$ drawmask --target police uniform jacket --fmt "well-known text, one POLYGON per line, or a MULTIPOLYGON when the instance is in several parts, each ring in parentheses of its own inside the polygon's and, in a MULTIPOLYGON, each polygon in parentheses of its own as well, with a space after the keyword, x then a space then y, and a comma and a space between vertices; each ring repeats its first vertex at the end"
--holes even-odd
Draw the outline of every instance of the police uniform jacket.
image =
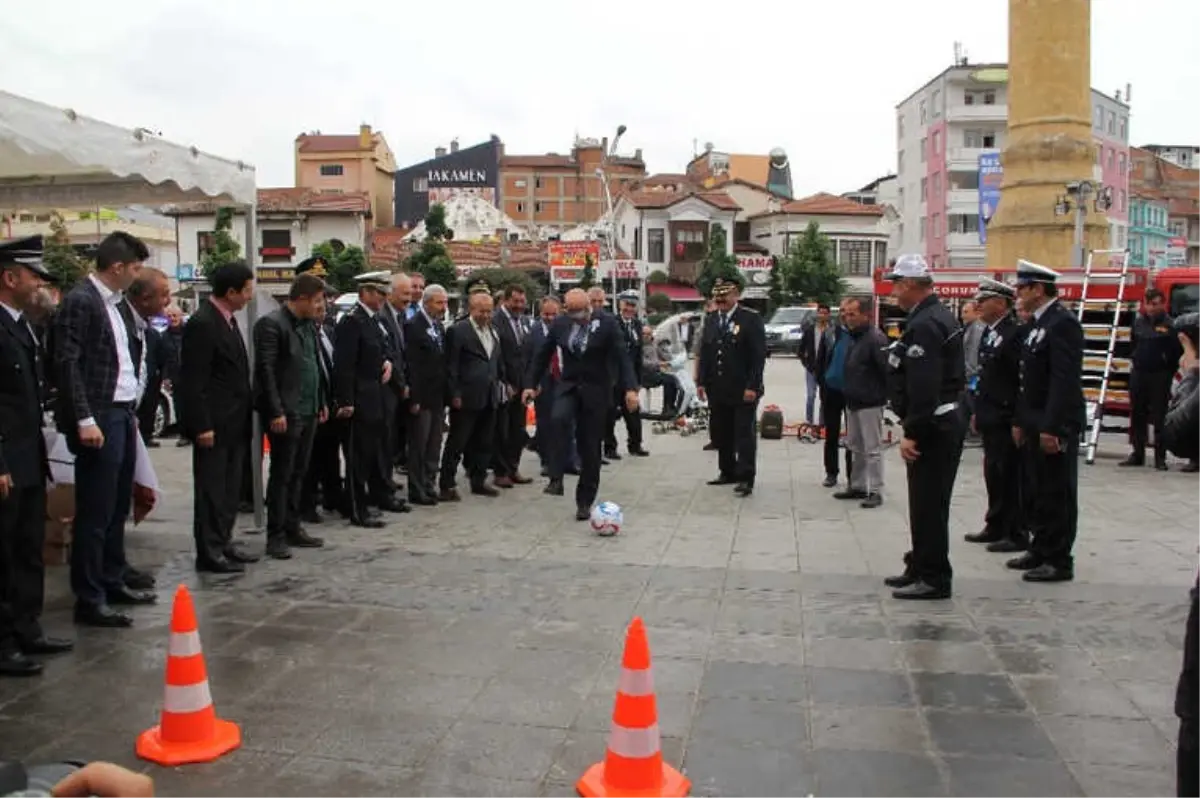
POLYGON ((699 381, 706 391, 710 401, 741 404, 745 390, 754 390, 761 399, 764 389, 763 375, 766 355, 765 327, 761 316, 756 312, 740 304, 731 312, 728 325, 723 325, 720 311, 706 315, 701 335, 700 361, 698 369, 699 381))
POLYGON ((979 380, 976 392, 974 409, 977 423, 980 427, 1000 426, 1011 427, 1014 418, 1020 383, 1019 377, 1021 348, 1020 325, 1009 315, 999 320, 990 330, 985 326, 979 347, 979 380))
POLYGON ((360 303, 338 323, 334 346, 334 393, 337 407, 354 407, 354 419, 365 422, 382 422, 385 418, 384 392, 391 389, 382 383, 383 367, 389 348, 378 314, 373 317, 360 303))
POLYGON ((904 436, 919 443, 937 432, 940 418, 949 417, 965 386, 965 363, 961 328, 951 312, 939 300, 936 295, 930 295, 913 308, 908 315, 901 337, 892 345, 888 360, 891 370, 890 391, 893 410, 901 417, 904 436))
POLYGON ((1182 351, 1177 334, 1173 329, 1173 319, 1166 313, 1155 319, 1140 313, 1134 321, 1132 332, 1132 362, 1134 370, 1142 374, 1153 373, 1164 373, 1173 375, 1177 368, 1182 351))
POLYGON ((1084 341, 1082 328, 1076 316, 1055 300, 1045 307, 1040 317, 1035 319, 1022 341, 1021 364, 1021 386, 1017 414, 1018 424, 1028 430, 1064 437, 1076 435, 1085 423, 1085 405, 1082 387, 1082 368, 1084 341))
POLYGON ((4 308, 0 308, 0 474, 8 474, 17 488, 35 487, 44 483, 48 476, 46 445, 42 430, 43 424, 41 389, 43 368, 36 341, 24 319, 17 320, 4 308))
POLYGON ((635 376, 636 383, 640 385, 642 381, 643 367, 643 321, 637 317, 627 320, 622 317, 617 317, 617 322, 625 342, 625 349, 635 376))

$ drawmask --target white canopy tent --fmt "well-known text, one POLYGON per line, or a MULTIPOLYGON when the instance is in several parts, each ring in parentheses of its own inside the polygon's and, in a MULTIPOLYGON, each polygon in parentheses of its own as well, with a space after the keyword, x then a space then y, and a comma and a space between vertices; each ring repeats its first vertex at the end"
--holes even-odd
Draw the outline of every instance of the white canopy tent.
MULTIPOLYGON (((246 256, 251 265, 255 232, 256 175, 254 167, 241 161, 231 161, 165 140, 143 128, 129 130, 0 90, 0 209, 94 209, 98 207, 171 204, 199 200, 217 200, 244 209, 246 256)), ((256 526, 263 524, 261 467, 252 468, 256 526)), ((256 421, 253 462, 261 465, 261 434, 256 421)), ((248 333, 258 312, 252 303, 245 329, 248 333)))

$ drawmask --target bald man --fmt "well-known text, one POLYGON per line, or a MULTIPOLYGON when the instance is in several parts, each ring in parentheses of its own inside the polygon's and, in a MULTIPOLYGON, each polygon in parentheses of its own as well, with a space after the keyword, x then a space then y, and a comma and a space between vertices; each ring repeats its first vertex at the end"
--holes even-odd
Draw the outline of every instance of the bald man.
POLYGON ((389 418, 390 427, 384 467, 390 479, 393 468, 405 466, 407 445, 408 403, 409 392, 406 364, 406 345, 404 330, 408 310, 411 304, 413 287, 410 275, 402 272, 393 275, 392 284, 387 303, 380 313, 388 329, 393 347, 393 391, 396 397, 396 406, 389 418))
POLYGON ((446 336, 446 361, 448 392, 450 398, 449 433, 442 456, 440 475, 440 501, 457 501, 461 498, 455 486, 460 457, 468 475, 471 494, 494 498, 499 492, 485 482, 494 451, 496 419, 501 397, 500 385, 506 381, 500 340, 491 326, 494 302, 490 293, 478 292, 468 295, 468 316, 449 327, 446 336))
MULTIPOLYGON (((621 332, 613 316, 605 311, 594 309, 587 293, 574 288, 565 295, 565 312, 554 321, 531 362, 525 385, 539 386, 555 352, 562 352, 561 377, 555 386, 551 415, 552 439, 559 444, 552 447, 549 460, 549 482, 544 491, 551 495, 564 495, 563 476, 566 464, 566 439, 574 424, 576 442, 581 461, 581 471, 575 494, 577 520, 587 520, 598 490, 603 429, 613 391, 613 374, 624 395, 627 407, 634 409, 638 404, 638 392, 632 367, 627 357, 621 332)), ((532 401, 537 392, 530 387, 522 394, 526 402, 532 401)))

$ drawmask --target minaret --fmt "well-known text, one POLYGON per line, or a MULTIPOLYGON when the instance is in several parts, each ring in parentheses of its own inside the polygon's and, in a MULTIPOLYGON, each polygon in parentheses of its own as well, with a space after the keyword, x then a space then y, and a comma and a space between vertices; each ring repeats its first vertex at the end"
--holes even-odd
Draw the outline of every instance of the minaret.
MULTIPOLYGON (((1095 147, 1092 135, 1090 76, 1090 0, 1009 0, 1009 64, 1007 140, 1001 156, 1003 172, 999 205, 987 228, 987 261, 989 268, 1012 269, 1019 257, 1057 269, 1071 266, 1075 213, 1055 215, 1055 204, 1070 182, 1094 179, 1095 147)), ((1087 249, 1106 249, 1108 237, 1107 217, 1094 209, 1093 197, 1089 201, 1083 240, 1087 249)))

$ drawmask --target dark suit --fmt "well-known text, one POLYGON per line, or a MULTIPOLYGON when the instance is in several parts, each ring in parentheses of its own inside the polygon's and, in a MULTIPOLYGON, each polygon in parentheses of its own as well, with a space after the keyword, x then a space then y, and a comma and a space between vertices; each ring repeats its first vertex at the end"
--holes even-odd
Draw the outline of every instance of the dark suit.
POLYGON ((109 294, 105 299, 91 277, 78 284, 61 302, 55 320, 55 366, 58 394, 56 421, 75 457, 75 487, 76 509, 71 557, 71 582, 78 604, 93 606, 106 605, 106 592, 121 589, 127 566, 124 542, 125 522, 130 510, 136 454, 136 397, 115 401, 121 365, 107 303, 115 305, 121 317, 134 372, 142 367, 143 343, 128 304, 109 294), (104 436, 101 448, 82 447, 79 442, 79 423, 91 418, 104 436))
POLYGON ((1023 340, 1020 365, 1021 388, 1017 406, 1017 423, 1022 427, 1034 470, 1032 477, 1036 490, 1033 506, 1031 554, 1038 560, 1060 569, 1071 570, 1073 566, 1072 550, 1077 531, 1078 511, 1078 444, 1086 413, 1082 384, 1082 366, 1084 339, 1081 325, 1074 314, 1055 301, 1044 308, 1023 340), (1059 454, 1045 454, 1038 440, 1042 432, 1059 438, 1059 454))
MULTIPOLYGON (((629 411, 625 406, 623 393, 614 386, 614 397, 606 431, 605 452, 617 453, 616 422, 623 417, 627 435, 627 447, 630 452, 641 451, 643 442, 640 410, 629 411)), ((615 319, 621 334, 626 355, 629 360, 637 385, 642 386, 643 355, 642 322, 636 318, 627 321, 618 315, 615 319)))
POLYGON ((757 407, 764 391, 763 376, 766 354, 765 326, 759 314, 739 304, 728 315, 727 321, 722 313, 712 313, 706 317, 703 329, 698 372, 708 400, 714 440, 718 447, 720 476, 753 486, 756 475, 756 445, 755 424, 757 407), (749 389, 757 394, 753 401, 745 401, 744 394, 749 389))
POLYGON ((350 500, 352 520, 362 521, 367 518, 369 504, 386 504, 392 497, 388 486, 380 474, 381 442, 387 431, 386 412, 390 408, 385 394, 392 389, 382 383, 384 365, 390 350, 378 314, 370 314, 360 302, 338 324, 334 348, 334 387, 336 406, 353 407, 354 411, 348 422, 347 453, 347 490, 350 500))
MULTIPOLYGON (((535 415, 537 423, 534 439, 534 445, 540 459, 543 470, 548 470, 552 454, 551 449, 553 443, 560 440, 554 433, 552 427, 552 413, 557 384, 561 378, 561 362, 559 366, 559 374, 555 376, 553 364, 557 351, 552 356, 552 366, 546 370, 539 384, 524 387, 540 390, 534 401, 535 415)), ((549 328, 543 320, 536 320, 532 326, 527 347, 529 355, 526 365, 526 376, 529 367, 548 334, 549 328)), ((565 442, 567 448, 566 461, 569 468, 575 471, 579 470, 579 459, 574 434, 567 434, 565 442)))
POLYGON ((43 637, 40 622, 44 596, 44 573, 43 550, 48 470, 41 401, 42 363, 34 337, 24 319, 14 319, 7 308, 0 307, 0 475, 6 475, 13 480, 8 498, 0 499, 0 654, 7 654, 19 648, 20 644, 43 637))
POLYGON ((260 318, 254 325, 253 334, 255 357, 254 381, 255 403, 270 441, 271 452, 266 500, 268 541, 299 535, 303 482, 315 438, 319 414, 325 403, 321 385, 319 348, 314 324, 297 318, 285 306, 260 318), (286 430, 280 434, 270 430, 271 421, 281 417, 286 419, 286 430), (308 396, 309 406, 304 406, 307 388, 308 396), (304 385, 307 378, 316 384, 304 385))
POLYGON ((185 325, 181 346, 181 386, 183 434, 194 441, 205 432, 213 432, 213 446, 206 447, 196 444, 192 448, 194 510, 193 525, 197 562, 201 565, 222 559, 230 545, 237 515, 242 477, 250 452, 252 429, 252 399, 249 360, 245 342, 235 319, 226 320, 220 309, 210 300, 202 303, 185 325))
POLYGON ((583 325, 578 325, 566 315, 557 318, 533 358, 525 385, 538 385, 549 368, 556 349, 562 353, 562 376, 555 387, 551 416, 551 435, 563 444, 553 447, 549 461, 549 474, 552 479, 561 480, 566 466, 567 448, 565 442, 573 426, 581 465, 581 473, 576 489, 577 507, 589 506, 594 502, 599 485, 603 428, 612 399, 614 374, 622 390, 636 390, 637 386, 631 366, 624 352, 624 343, 615 319, 607 312, 595 311, 583 325))
POLYGON ((321 392, 329 417, 326 423, 317 426, 311 455, 305 475, 301 498, 301 513, 310 515, 316 513, 318 496, 328 511, 345 510, 345 495, 343 489, 341 473, 341 437, 342 425, 334 419, 333 396, 333 326, 329 324, 320 324, 316 328, 321 384, 321 392))
POLYGON ((984 536, 988 540, 1009 539, 1021 545, 1025 543, 1021 515, 1021 477, 1020 454, 1013 440, 1012 429, 1019 387, 1019 373, 1022 342, 1016 321, 1007 315, 990 328, 985 328, 979 344, 979 377, 974 404, 976 426, 982 438, 984 454, 984 473, 988 499, 984 536))
POLYGON ((408 382, 405 350, 406 346, 404 327, 405 320, 403 311, 397 312, 390 303, 385 303, 380 313, 388 332, 391 351, 389 358, 393 365, 393 374, 390 384, 392 388, 393 406, 387 418, 388 428, 387 446, 385 467, 387 480, 394 482, 392 475, 395 466, 405 464, 407 451, 406 436, 408 421, 408 403, 404 396, 408 382))
POLYGON ((434 498, 438 495, 437 478, 441 453, 447 393, 446 336, 442 323, 436 320, 431 321, 423 311, 418 311, 405 323, 406 357, 407 372, 410 382, 408 438, 408 484, 410 497, 414 499, 434 498))
POLYGON ((176 352, 166 332, 160 332, 147 324, 144 330, 146 349, 145 363, 146 373, 146 386, 137 410, 139 432, 147 444, 153 438, 155 416, 161 402, 161 390, 163 381, 178 368, 171 362, 176 357, 176 352))
POLYGON ((484 328, 483 334, 491 337, 492 345, 490 356, 470 319, 457 322, 447 330, 447 385, 451 404, 449 434, 442 456, 440 475, 441 491, 453 490, 460 457, 464 463, 472 488, 482 487, 492 458, 495 439, 496 414, 500 404, 500 386, 505 377, 500 343, 491 327, 484 328))
POLYGON ((521 399, 522 390, 527 387, 524 382, 530 356, 530 328, 524 317, 512 318, 505 308, 500 308, 493 315, 493 329, 499 339, 506 384, 513 389, 512 396, 497 410, 496 441, 492 465, 495 476, 511 478, 518 475, 521 457, 528 440, 525 429, 525 406, 521 399))

